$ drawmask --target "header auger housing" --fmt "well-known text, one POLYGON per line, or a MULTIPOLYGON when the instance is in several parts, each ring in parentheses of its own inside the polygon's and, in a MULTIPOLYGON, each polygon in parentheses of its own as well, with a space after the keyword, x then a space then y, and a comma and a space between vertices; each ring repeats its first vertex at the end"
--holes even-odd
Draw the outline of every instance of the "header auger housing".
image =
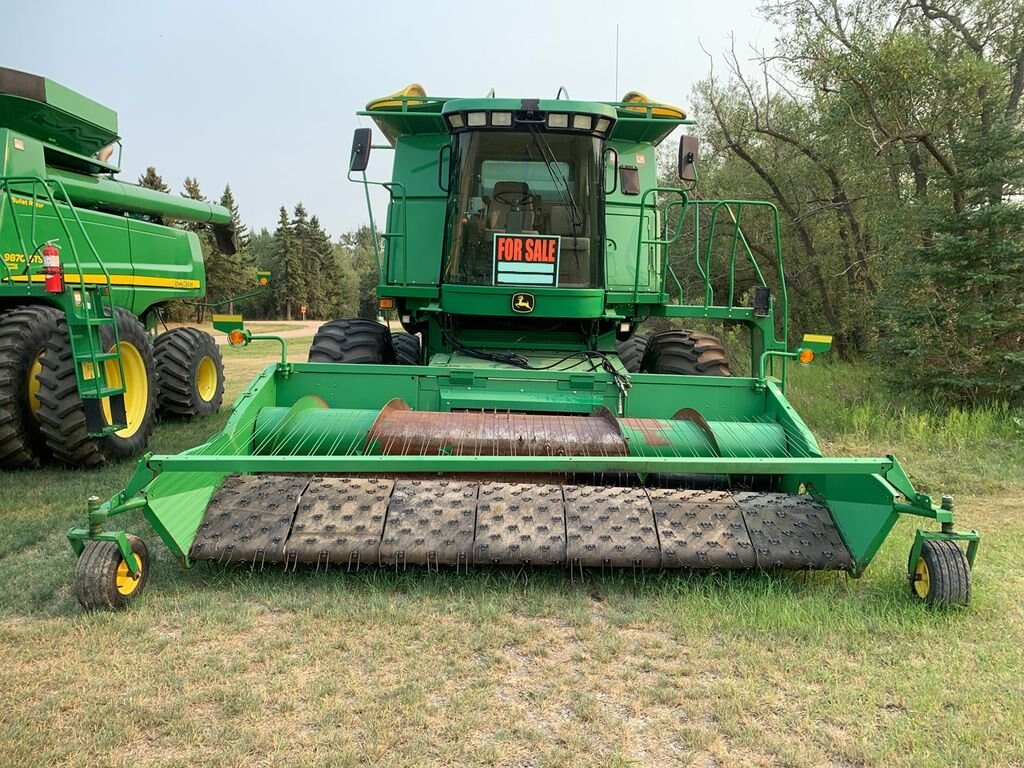
MULTIPOLYGON (((917 533, 907 569, 913 594, 930 603, 966 604, 978 534, 954 530, 951 500, 939 507, 915 490, 894 457, 828 458, 785 398, 786 362, 808 363, 831 346, 828 336, 806 336, 794 349, 788 345, 787 298, 775 207, 761 202, 692 200, 698 162, 695 140, 681 141, 678 171, 685 188, 659 188, 655 146, 686 120, 682 111, 637 95, 612 103, 533 99, 445 99, 415 87, 370 103, 366 111, 389 142, 376 146, 368 129, 356 131, 349 178, 383 186, 391 196, 379 256, 381 310, 393 312, 405 330, 362 318, 338 319, 320 327, 306 364, 271 364, 240 397, 223 432, 186 454, 145 457, 127 489, 90 512, 90 527, 69 532, 76 550, 102 547, 112 570, 146 576, 145 550, 123 533, 103 531, 109 517, 139 508, 183 566, 208 560, 284 569, 488 565, 588 568, 830 569, 861 575, 901 514, 932 519, 940 528, 917 533), (735 324, 749 331, 750 375, 735 375, 721 340, 700 329, 662 326, 647 335, 638 331, 655 318, 735 324), (740 224, 759 210, 770 226, 772 264, 760 264, 740 224), (678 277, 667 255, 693 216, 693 277, 678 277), (371 154, 382 148, 395 152, 391 180, 377 183, 365 177, 371 154), (754 282, 737 284, 737 260, 754 282), (725 240, 725 260, 712 244, 725 240)), ((84 605, 121 605, 127 600, 95 585, 95 565, 78 569, 84 605)), ((266 338, 237 331, 238 344, 266 338)))
POLYGON ((108 460, 138 456, 145 449, 157 412, 169 417, 194 417, 218 410, 223 396, 223 364, 212 337, 195 329, 173 329, 157 336, 159 309, 173 299, 199 299, 206 293, 203 255, 197 234, 169 224, 172 220, 211 225, 220 249, 231 254, 236 247, 231 213, 222 207, 117 181, 114 148, 120 146, 115 112, 46 78, 0 67, 0 420, 0 469, 35 467, 50 459, 76 466, 96 466, 108 460))

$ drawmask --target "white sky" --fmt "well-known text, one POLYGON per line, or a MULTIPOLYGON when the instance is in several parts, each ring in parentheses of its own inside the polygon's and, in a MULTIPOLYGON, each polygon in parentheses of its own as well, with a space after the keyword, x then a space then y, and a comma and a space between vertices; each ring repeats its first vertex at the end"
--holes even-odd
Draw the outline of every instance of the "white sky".
MULTIPOLYGON (((361 186, 348 183, 344 175, 357 111, 372 99, 420 81, 431 95, 482 96, 493 86, 502 97, 553 97, 562 84, 574 99, 611 100, 638 89, 655 99, 688 107, 691 85, 706 75, 709 62, 698 44, 719 55, 735 32, 738 47, 771 44, 773 29, 756 15, 758 0, 650 0, 643 2, 517 0, 508 3, 429 0, 418 2, 339 2, 300 0, 289 2, 133 2, 54 0, 23 4, 5 16, 2 65, 46 76, 118 111, 124 149, 122 178, 133 181, 151 164, 177 192, 186 175, 197 176, 207 197, 216 198, 230 181, 245 222, 253 229, 274 227, 279 206, 302 201, 334 237, 368 220, 361 186), (619 25, 619 89, 615 92, 615 24, 619 25)), ((370 178, 386 177, 390 167, 382 152, 371 160, 370 178)))

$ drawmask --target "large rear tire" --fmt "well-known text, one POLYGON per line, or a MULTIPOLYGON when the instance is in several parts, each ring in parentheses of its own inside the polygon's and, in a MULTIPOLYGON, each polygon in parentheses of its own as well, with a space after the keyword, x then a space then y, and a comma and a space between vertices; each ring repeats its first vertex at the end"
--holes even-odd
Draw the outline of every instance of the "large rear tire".
MULTIPOLYGON (((156 398, 156 370, 151 343, 143 325, 135 316, 119 308, 116 315, 122 362, 125 374, 125 407, 128 423, 124 429, 100 438, 88 435, 84 408, 78 390, 71 348, 65 320, 60 319, 56 333, 52 334, 45 348, 39 380, 39 391, 41 431, 55 459, 71 466, 97 467, 109 462, 135 457, 144 451, 155 424, 156 398)), ((120 384, 116 361, 105 362, 108 382, 114 386, 120 384)), ((104 350, 113 351, 114 341, 110 332, 105 328, 102 337, 104 350)), ((109 404, 104 403, 104 415, 110 424, 109 404)))
POLYGON ((732 376, 726 351, 721 341, 711 335, 687 329, 664 331, 651 336, 641 366, 642 372, 681 375, 732 376))
POLYGON ((617 353, 622 364, 628 373, 636 373, 640 372, 643 358, 649 342, 649 337, 637 334, 624 341, 617 342, 617 353))
POLYGON ((209 334, 194 328, 176 328, 159 335, 153 345, 158 384, 157 401, 161 418, 178 418, 189 419, 213 414, 221 408, 224 391, 224 368, 220 353, 214 340, 209 334))
POLYGON ((34 305, 14 308, 0 315, 0 469, 37 468, 51 456, 41 432, 39 420, 38 379, 45 345, 57 328, 61 313, 53 307, 34 305))
POLYGON ((308 356, 308 362, 346 363, 351 364, 396 364, 396 357, 389 329, 383 324, 363 318, 349 318, 330 321, 321 326, 314 337, 308 356))
POLYGON ((392 344, 395 351, 397 365, 421 365, 421 348, 419 336, 405 332, 396 332, 391 335, 392 344))

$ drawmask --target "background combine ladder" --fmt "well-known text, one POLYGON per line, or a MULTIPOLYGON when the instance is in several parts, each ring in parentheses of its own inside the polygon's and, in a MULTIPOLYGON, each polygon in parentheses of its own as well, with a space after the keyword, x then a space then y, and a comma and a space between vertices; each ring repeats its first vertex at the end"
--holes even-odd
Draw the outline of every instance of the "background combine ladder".
POLYGON ((38 210, 49 204, 63 241, 62 263, 73 262, 74 274, 64 273, 64 292, 46 294, 65 313, 78 390, 82 399, 88 433, 93 436, 104 436, 126 427, 124 372, 109 273, 61 182, 29 176, 0 177, 0 217, 5 203, 25 262, 20 272, 3 260, 0 282, 24 285, 26 298, 37 297, 42 290, 43 275, 40 251, 48 241, 40 239, 38 210), (68 217, 78 229, 95 263, 97 272, 87 275, 69 227, 68 217), (15 207, 16 196, 27 203, 31 211, 28 232, 15 207), (69 216, 65 217, 57 203, 59 198, 69 216), (108 402, 109 415, 104 413, 103 400, 108 402))

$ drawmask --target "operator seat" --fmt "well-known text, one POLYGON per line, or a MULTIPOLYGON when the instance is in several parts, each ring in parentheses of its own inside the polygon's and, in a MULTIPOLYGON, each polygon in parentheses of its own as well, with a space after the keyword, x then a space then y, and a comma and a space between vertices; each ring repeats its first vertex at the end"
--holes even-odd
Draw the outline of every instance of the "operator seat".
POLYGON ((512 233, 532 233, 535 215, 534 198, 526 182, 502 181, 495 183, 487 218, 487 229, 512 233))

